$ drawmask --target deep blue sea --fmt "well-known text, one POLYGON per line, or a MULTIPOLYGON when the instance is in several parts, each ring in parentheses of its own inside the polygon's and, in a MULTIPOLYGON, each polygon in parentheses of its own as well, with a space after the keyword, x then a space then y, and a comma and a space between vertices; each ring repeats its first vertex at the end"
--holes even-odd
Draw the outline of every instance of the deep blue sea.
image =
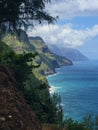
POLYGON ((72 66, 64 66, 60 68, 56 69, 56 71, 57 73, 51 76, 49 76, 47 77, 50 87, 51 85, 54 89, 54 92, 58 93, 61 95, 63 110, 65 119, 66 117, 70 117, 76 120, 80 121, 85 115, 89 114, 89 113, 94 115, 98 115, 98 61, 83 61, 81 62, 74 62, 74 65, 72 66))

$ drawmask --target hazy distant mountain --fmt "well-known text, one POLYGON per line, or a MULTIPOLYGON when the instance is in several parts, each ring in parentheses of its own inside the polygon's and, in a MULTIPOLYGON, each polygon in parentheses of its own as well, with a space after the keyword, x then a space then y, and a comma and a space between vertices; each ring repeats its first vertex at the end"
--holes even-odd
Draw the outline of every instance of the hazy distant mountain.
POLYGON ((79 50, 71 48, 63 47, 61 46, 59 47, 55 45, 50 45, 49 47, 52 51, 58 55, 63 56, 65 56, 69 59, 73 61, 83 61, 88 60, 88 58, 82 54, 79 50))

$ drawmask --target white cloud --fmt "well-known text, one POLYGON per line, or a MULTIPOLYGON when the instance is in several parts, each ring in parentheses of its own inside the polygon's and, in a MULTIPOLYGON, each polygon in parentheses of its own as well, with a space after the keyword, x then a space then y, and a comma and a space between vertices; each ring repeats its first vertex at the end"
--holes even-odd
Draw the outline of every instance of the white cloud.
POLYGON ((98 16, 98 0, 52 0, 51 4, 49 4, 48 3, 47 8, 52 15, 55 16, 59 16, 61 20, 62 19, 67 19, 72 18, 76 16, 96 16, 94 15, 98 16))
POLYGON ((97 36, 98 36, 98 25, 95 25, 91 28, 87 28, 83 30, 74 29, 72 25, 73 24, 67 24, 65 25, 51 25, 49 26, 45 25, 41 27, 42 26, 39 26, 35 29, 37 30, 29 31, 28 34, 30 36, 38 36, 38 35, 42 37, 47 44, 56 44, 68 47, 72 47, 74 48, 80 46, 81 46, 88 40, 97 36))

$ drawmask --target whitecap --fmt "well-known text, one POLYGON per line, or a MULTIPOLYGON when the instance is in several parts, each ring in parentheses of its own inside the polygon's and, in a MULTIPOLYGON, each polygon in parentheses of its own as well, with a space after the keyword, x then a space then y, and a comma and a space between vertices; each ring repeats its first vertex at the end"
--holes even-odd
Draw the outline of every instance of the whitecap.
POLYGON ((62 87, 50 86, 49 90, 50 94, 52 94, 56 92, 58 92, 56 91, 62 87))

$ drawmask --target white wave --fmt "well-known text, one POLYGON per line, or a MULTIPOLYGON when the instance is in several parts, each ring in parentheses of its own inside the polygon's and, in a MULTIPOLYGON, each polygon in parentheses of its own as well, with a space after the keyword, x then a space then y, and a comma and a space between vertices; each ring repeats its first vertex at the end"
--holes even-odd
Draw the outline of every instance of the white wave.
POLYGON ((53 86, 52 85, 49 89, 50 94, 54 93, 56 89, 57 88, 53 86))
POLYGON ((59 73, 56 73, 46 76, 46 78, 57 76, 59 73))
POLYGON ((61 106, 64 106, 66 104, 61 103, 61 106))
POLYGON ((49 90, 50 94, 52 94, 56 92, 58 92, 56 91, 62 87, 60 87, 50 86, 49 90))

